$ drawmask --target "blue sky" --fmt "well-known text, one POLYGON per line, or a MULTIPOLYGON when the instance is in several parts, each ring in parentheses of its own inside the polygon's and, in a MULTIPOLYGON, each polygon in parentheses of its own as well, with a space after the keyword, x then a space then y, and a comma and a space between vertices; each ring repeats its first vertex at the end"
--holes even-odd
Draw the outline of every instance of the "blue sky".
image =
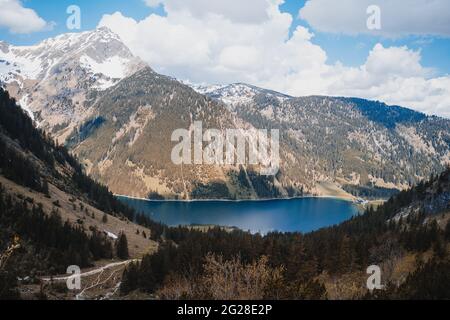
POLYGON ((366 23, 371 0, 133 0, 3 0, 0 12, 0 39, 15 45, 29 45, 66 32, 67 6, 78 5, 81 10, 81 31, 92 30, 99 26, 106 26, 119 35, 133 53, 141 58, 158 72, 196 83, 220 83, 245 82, 297 96, 314 94, 344 96, 356 96, 409 107, 430 114, 450 116, 450 0, 377 0, 382 28, 369 31, 366 23))
MULTIPOLYGON (((117 11, 121 12, 126 16, 132 17, 138 21, 153 13, 165 15, 162 5, 155 9, 145 5, 143 0, 60 0, 56 1, 50 0, 28 0, 24 2, 24 6, 35 10, 43 19, 57 23, 52 30, 28 34, 12 34, 5 28, 0 28, 0 39, 15 45, 27 45, 36 43, 42 40, 68 31, 65 25, 67 17, 66 8, 73 4, 80 6, 82 10, 82 30, 90 30, 96 27, 101 18, 105 14, 111 14, 117 11)), ((450 60, 448 56, 450 52, 450 39, 437 36, 409 36, 405 38, 389 39, 383 37, 359 35, 353 36, 338 34, 331 34, 318 31, 312 29, 315 35, 313 42, 321 46, 327 52, 330 64, 340 61, 346 65, 353 66, 361 65, 366 60, 368 53, 376 43, 381 43, 386 46, 407 46, 412 49, 421 50, 422 56, 422 64, 426 67, 433 68, 441 75, 450 73, 450 60)), ((281 11, 289 13, 295 18, 292 27, 292 31, 299 25, 310 27, 308 23, 298 17, 299 10, 305 5, 305 0, 287 0, 280 7, 281 11)))
POLYGON ((81 31, 91 30, 95 28, 103 15, 112 13, 119 11, 126 15, 139 20, 145 18, 149 13, 156 12, 163 14, 163 10, 155 10, 150 8, 141 0, 65 0, 28 0, 23 2, 24 6, 35 10, 38 15, 47 21, 51 21, 56 23, 52 31, 45 31, 28 34, 12 34, 5 28, 0 28, 0 39, 18 45, 33 44, 44 39, 63 33, 69 32, 66 27, 66 20, 68 16, 66 9, 71 5, 77 5, 81 8, 82 18, 81 31))

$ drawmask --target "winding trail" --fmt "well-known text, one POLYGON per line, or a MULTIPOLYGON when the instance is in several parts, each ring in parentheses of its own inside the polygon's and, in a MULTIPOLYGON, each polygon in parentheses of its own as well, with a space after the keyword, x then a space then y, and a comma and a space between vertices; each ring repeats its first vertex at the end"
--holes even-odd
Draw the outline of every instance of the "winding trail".
MULTIPOLYGON (((94 275, 100 273, 104 272, 106 270, 116 267, 124 265, 127 265, 133 262, 137 262, 141 260, 139 259, 130 259, 132 260, 128 260, 120 262, 111 263, 102 267, 95 269, 79 274, 80 278, 94 275)), ((39 278, 43 281, 65 281, 74 276, 74 274, 60 277, 45 277, 39 278)))

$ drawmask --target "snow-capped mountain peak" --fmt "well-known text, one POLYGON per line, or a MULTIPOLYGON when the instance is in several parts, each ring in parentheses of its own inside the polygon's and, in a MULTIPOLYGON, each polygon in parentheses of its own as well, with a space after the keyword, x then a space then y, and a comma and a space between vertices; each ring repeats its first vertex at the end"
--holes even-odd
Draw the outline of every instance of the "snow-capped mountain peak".
POLYGON ((16 46, 0 42, 0 84, 8 90, 31 116, 38 115, 35 120, 45 128, 64 127, 68 124, 76 124, 87 115, 84 105, 88 92, 103 90, 114 85, 147 65, 132 54, 128 48, 121 40, 119 36, 106 27, 102 27, 91 31, 58 35, 31 46, 16 46))
POLYGON ((263 95, 279 99, 281 101, 288 99, 293 97, 278 92, 266 89, 261 88, 251 85, 243 83, 232 83, 234 84, 222 85, 209 85, 199 84, 201 85, 189 84, 193 89, 200 93, 221 101, 228 105, 233 106, 250 103, 255 97, 259 95, 263 95))
POLYGON ((9 45, 4 42, 0 44, 0 81, 8 83, 20 80, 19 78, 31 80, 42 80, 61 70, 61 66, 78 63, 88 71, 97 74, 103 75, 108 78, 113 78, 120 79, 130 74, 135 71, 133 67, 137 62, 137 60, 130 51, 122 42, 119 36, 114 33, 108 28, 103 27, 92 31, 77 33, 69 33, 45 40, 34 46, 15 46, 9 45))

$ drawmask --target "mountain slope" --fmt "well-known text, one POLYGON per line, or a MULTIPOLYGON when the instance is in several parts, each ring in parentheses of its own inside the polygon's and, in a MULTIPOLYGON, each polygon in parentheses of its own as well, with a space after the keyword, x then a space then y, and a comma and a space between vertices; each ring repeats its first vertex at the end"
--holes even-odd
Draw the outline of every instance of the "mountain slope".
POLYGON ((96 110, 96 116, 89 119, 69 137, 68 142, 71 147, 85 163, 89 174, 108 185, 115 193, 142 197, 146 197, 153 192, 168 197, 194 198, 199 197, 225 198, 254 196, 253 186, 242 187, 236 177, 240 167, 232 166, 198 165, 174 165, 171 158, 171 152, 175 144, 171 140, 172 133, 179 128, 193 130, 194 121, 202 121, 204 130, 211 128, 218 129, 223 132, 227 129, 251 127, 231 114, 224 104, 217 102, 197 93, 189 87, 173 79, 156 73, 149 68, 145 68, 123 80, 115 86, 97 94, 89 102, 90 109, 96 110))
POLYGON ((331 182, 357 195, 378 197, 391 189, 402 189, 427 177, 432 173, 441 172, 450 161, 450 120, 428 116, 408 109, 360 99, 325 97, 306 97, 292 98, 243 84, 201 90, 212 98, 219 99, 227 104, 230 111, 240 118, 256 127, 278 127, 282 129, 283 173, 285 179, 281 178, 281 183, 294 179, 295 183, 306 184, 307 189, 320 193, 320 181, 331 182))

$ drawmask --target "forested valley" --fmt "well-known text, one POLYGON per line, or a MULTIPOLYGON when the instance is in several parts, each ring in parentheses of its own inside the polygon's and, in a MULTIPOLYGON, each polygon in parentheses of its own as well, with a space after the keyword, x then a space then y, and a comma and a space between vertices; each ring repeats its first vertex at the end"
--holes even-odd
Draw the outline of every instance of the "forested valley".
MULTIPOLYGON (((401 192, 376 209, 370 207, 361 215, 339 225, 304 234, 275 232, 263 235, 236 230, 230 232, 219 227, 201 231, 186 227, 172 228, 155 222, 122 204, 107 188, 85 175, 77 159, 44 132, 35 128, 32 121, 15 103, 4 90, 0 89, 0 174, 6 178, 43 195, 48 195, 49 184, 56 185, 66 192, 86 199, 92 206, 109 214, 148 227, 151 231, 149 237, 159 242, 159 249, 156 253, 145 255, 141 261, 131 264, 124 272, 120 290, 122 297, 137 292, 160 299, 306 299, 358 298, 427 299, 450 298, 449 259, 450 225, 448 217, 450 198, 450 168, 409 190, 401 192), (414 256, 415 261, 407 277, 399 281, 386 283, 384 290, 351 292, 343 294, 329 292, 329 279, 343 279, 362 274, 367 278, 366 269, 369 265, 396 264, 407 256, 414 256)), ((121 254, 114 250, 115 244, 97 229, 85 230, 82 225, 76 226, 62 220, 58 213, 58 202, 50 215, 43 212, 42 207, 27 197, 14 198, 0 185, 0 253, 20 238, 21 247, 0 270, 0 298, 17 298, 17 277, 27 274, 54 274, 64 272, 68 265, 77 264, 83 267, 91 266, 94 260, 116 256, 127 258, 123 240, 121 254)))

